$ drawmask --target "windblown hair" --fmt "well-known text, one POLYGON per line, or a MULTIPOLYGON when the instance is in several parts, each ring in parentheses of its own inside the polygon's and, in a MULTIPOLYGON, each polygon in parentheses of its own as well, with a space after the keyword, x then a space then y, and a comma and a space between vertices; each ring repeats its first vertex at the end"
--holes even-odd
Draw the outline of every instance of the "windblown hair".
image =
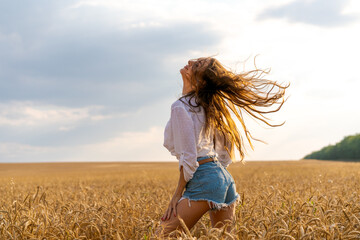
POLYGON ((214 58, 200 58, 194 61, 192 68, 193 75, 190 80, 194 89, 184 96, 190 96, 188 104, 192 107, 202 106, 205 112, 205 130, 215 129, 219 130, 223 137, 225 147, 232 160, 235 161, 234 144, 238 150, 242 161, 245 155, 245 145, 243 137, 240 131, 231 115, 231 113, 241 122, 242 131, 253 150, 252 140, 262 141, 254 138, 246 127, 243 116, 243 110, 252 117, 263 122, 269 126, 273 127, 282 126, 284 122, 276 125, 269 123, 268 118, 263 115, 266 114, 276 112, 282 107, 285 101, 284 98, 286 88, 288 88, 290 84, 283 86, 274 81, 264 79, 262 75, 270 73, 268 71, 257 69, 248 72, 238 73, 238 74, 226 69, 219 61, 214 58), (196 106, 191 103, 191 98, 195 98, 196 106), (276 108, 264 109, 272 106, 277 104, 276 108), (203 67, 199 67, 201 62, 206 62, 203 67), (230 149, 225 146, 231 146, 230 149))

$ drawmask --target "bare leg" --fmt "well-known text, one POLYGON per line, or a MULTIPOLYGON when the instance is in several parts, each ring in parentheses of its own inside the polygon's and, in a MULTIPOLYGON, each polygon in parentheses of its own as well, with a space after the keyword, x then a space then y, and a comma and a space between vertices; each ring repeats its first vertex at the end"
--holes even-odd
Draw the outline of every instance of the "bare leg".
POLYGON ((176 229, 183 230, 181 226, 180 221, 178 217, 179 216, 184 220, 185 224, 189 230, 194 226, 197 222, 210 208, 207 201, 191 201, 191 207, 189 207, 188 199, 183 199, 178 203, 177 208, 177 216, 172 215, 170 219, 166 221, 162 221, 160 227, 155 231, 156 236, 160 236, 167 237, 169 233, 176 229), (163 229, 163 235, 160 234, 163 229))
POLYGON ((230 222, 230 223, 227 228, 226 231, 229 232, 232 230, 232 227, 235 214, 235 202, 225 208, 217 211, 209 211, 210 219, 211 219, 212 227, 215 227, 220 228, 226 224, 226 222, 230 222))

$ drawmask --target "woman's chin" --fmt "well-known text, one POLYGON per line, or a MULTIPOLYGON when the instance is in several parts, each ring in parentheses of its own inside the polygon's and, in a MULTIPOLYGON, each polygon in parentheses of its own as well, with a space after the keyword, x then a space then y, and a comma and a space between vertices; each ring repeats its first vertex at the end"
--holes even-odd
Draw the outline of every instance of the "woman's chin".
POLYGON ((184 79, 188 78, 186 77, 186 73, 187 72, 183 71, 180 70, 181 77, 184 79))

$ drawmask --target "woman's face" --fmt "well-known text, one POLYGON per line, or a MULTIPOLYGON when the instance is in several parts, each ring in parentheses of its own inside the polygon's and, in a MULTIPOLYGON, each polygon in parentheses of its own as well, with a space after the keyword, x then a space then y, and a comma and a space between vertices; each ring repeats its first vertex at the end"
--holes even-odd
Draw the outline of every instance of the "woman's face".
POLYGON ((180 70, 184 83, 184 84, 188 84, 191 85, 191 79, 194 73, 195 72, 203 70, 207 65, 207 64, 210 59, 211 58, 198 58, 200 59, 190 60, 189 60, 187 65, 186 65, 181 69, 180 70))
POLYGON ((185 83, 186 82, 190 82, 190 80, 193 74, 192 67, 193 61, 189 60, 187 65, 185 65, 181 70, 180 68, 180 72, 185 83))

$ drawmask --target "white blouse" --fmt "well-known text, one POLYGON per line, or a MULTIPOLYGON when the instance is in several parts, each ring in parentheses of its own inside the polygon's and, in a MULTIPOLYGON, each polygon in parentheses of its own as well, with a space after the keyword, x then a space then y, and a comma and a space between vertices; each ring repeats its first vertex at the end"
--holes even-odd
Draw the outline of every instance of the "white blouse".
MULTIPOLYGON (((171 116, 165 128, 164 137, 164 146, 169 150, 172 155, 176 156, 179 162, 179 171, 182 165, 183 167, 184 176, 186 183, 192 178, 194 173, 199 166, 197 158, 211 155, 215 155, 221 164, 226 168, 232 161, 223 144, 223 138, 219 131, 209 131, 205 134, 205 114, 203 109, 201 106, 197 107, 191 107, 187 105, 189 97, 183 97, 175 101, 171 106, 171 116)), ((196 106, 194 97, 191 100, 192 105, 196 106)))

